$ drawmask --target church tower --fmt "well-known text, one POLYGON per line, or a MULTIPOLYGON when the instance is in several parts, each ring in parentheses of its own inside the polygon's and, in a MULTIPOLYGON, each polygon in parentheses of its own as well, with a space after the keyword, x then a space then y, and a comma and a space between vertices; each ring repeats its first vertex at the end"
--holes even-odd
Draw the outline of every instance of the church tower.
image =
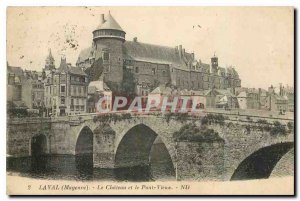
POLYGON ((126 34, 110 13, 105 17, 103 13, 101 16, 101 22, 99 26, 93 32, 93 47, 95 51, 95 60, 101 58, 103 62, 104 70, 103 68, 104 82, 110 82, 118 85, 119 87, 121 83, 123 78, 123 44, 125 40, 125 34, 126 34))
POLYGON ((218 71, 218 58, 214 53, 214 55, 211 59, 211 73, 216 74, 218 71))
POLYGON ((55 69, 55 61, 52 55, 51 50, 50 48, 49 50, 49 54, 46 59, 45 62, 45 70, 51 70, 55 69))

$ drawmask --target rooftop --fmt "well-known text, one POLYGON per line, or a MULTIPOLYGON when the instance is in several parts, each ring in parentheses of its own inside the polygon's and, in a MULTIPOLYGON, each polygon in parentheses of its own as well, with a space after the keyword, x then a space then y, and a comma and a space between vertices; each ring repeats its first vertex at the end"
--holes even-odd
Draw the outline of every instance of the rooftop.
POLYGON ((120 25, 117 22, 112 16, 109 11, 107 17, 106 15, 106 19, 104 19, 104 16, 102 20, 104 20, 97 28, 96 30, 118 30, 124 32, 120 25))

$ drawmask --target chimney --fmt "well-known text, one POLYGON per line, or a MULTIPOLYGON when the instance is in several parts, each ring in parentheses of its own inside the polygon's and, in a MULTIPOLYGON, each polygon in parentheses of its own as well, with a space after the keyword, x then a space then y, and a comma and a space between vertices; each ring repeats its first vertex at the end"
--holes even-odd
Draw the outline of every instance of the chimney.
POLYGON ((194 53, 191 53, 192 59, 193 61, 194 59, 194 53))
POLYGON ((182 45, 179 45, 179 57, 182 58, 182 45))
POLYGON ((105 19, 104 14, 101 14, 101 18, 100 21, 102 25, 105 21, 105 19))
POLYGON ((185 56, 185 49, 183 47, 183 56, 185 56))
POLYGON ((133 40, 135 42, 137 42, 137 37, 134 37, 133 40))

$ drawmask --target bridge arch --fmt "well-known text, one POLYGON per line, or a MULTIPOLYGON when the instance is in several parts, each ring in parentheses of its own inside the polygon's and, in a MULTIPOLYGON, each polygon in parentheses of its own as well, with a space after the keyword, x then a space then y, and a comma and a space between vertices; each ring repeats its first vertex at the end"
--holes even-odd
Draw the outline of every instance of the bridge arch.
MULTIPOLYGON (((173 160, 174 156, 172 158, 172 152, 169 148, 170 146, 164 137, 160 135, 147 125, 140 123, 130 128, 123 136, 119 143, 116 147, 115 160, 115 168, 117 169, 117 173, 123 171, 118 171, 118 169, 126 169, 125 173, 119 176, 125 179, 142 179, 147 177, 151 178, 151 175, 146 175, 151 173, 150 168, 151 153, 153 153, 153 147, 154 143, 159 143, 164 146, 160 149, 163 153, 161 154, 167 155, 169 163, 172 167, 172 171, 175 173, 173 160), (132 176, 136 177, 138 178, 132 178, 132 176), (142 169, 136 169, 140 167, 142 169), (142 171, 139 173, 136 171, 142 171)), ((157 154, 153 157, 157 159, 157 154)))
POLYGON ((37 134, 30 138, 29 143, 30 151, 30 155, 32 156, 36 156, 45 155, 49 153, 49 149, 48 140, 47 136, 45 134, 39 133, 41 134, 37 134))
POLYGON ((76 141, 75 150, 75 159, 76 167, 79 172, 85 173, 85 174, 93 171, 93 139, 94 137, 93 132, 88 126, 84 126, 79 133, 79 134, 76 141))
POLYGON ((238 166, 231 177, 231 180, 238 180, 259 179, 268 178, 271 174, 274 168, 280 159, 295 146, 293 142, 285 142, 283 143, 279 143, 273 144, 269 146, 264 147, 254 152, 244 159, 238 166))
POLYGON ((30 145, 30 153, 32 158, 31 163, 31 169, 35 171, 42 171, 46 168, 47 156, 45 156, 49 153, 48 144, 48 140, 46 135, 41 133, 39 134, 37 134, 32 137, 31 138, 29 143, 30 145))

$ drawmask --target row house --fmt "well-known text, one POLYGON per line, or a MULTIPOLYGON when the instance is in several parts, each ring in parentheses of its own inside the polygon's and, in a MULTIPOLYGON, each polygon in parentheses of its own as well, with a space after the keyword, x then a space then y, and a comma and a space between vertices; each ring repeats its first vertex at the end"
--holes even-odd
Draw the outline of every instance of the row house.
POLYGON ((45 98, 46 116, 56 116, 73 115, 82 113, 86 113, 87 87, 88 83, 87 76, 81 68, 77 67, 73 67, 66 62, 66 58, 61 58, 61 62, 58 69, 53 69, 46 77, 44 81, 45 83, 45 98))

